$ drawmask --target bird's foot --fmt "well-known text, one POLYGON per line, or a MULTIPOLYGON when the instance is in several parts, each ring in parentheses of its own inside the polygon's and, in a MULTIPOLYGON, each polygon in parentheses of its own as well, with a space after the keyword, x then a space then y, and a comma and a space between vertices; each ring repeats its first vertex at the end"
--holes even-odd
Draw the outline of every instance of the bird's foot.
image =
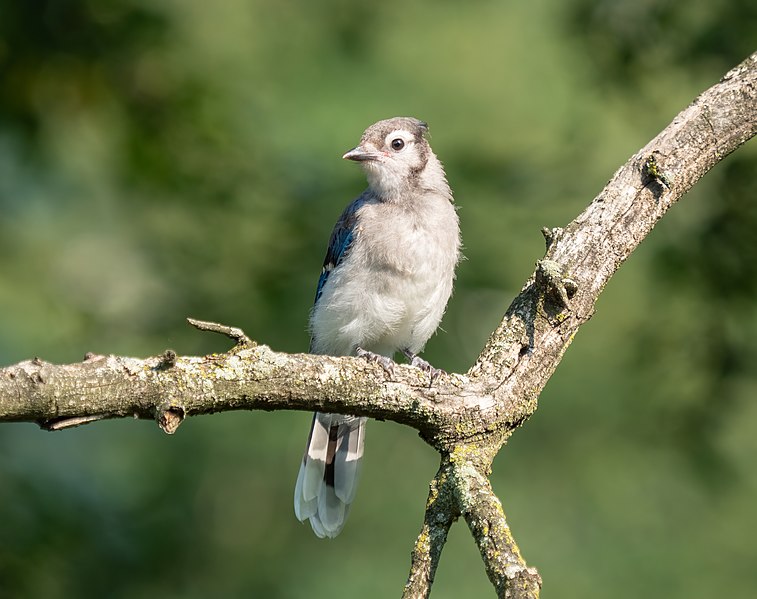
POLYGON ((378 363, 390 377, 394 375, 394 367, 395 363, 391 358, 362 349, 364 348, 357 347, 356 352, 356 356, 364 359, 370 362, 378 363))
POLYGON ((410 365, 420 369, 430 375, 431 383, 435 382, 442 374, 447 374, 444 370, 433 367, 429 362, 407 349, 401 351, 410 362, 410 365))

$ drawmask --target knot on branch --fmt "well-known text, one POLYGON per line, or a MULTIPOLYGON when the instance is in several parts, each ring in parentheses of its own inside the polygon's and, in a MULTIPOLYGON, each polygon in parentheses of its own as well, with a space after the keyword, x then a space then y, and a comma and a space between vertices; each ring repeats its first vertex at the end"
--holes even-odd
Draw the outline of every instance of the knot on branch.
POLYGON ((536 277, 535 281, 537 288, 542 296, 547 300, 546 304, 551 304, 553 308, 557 308, 558 313, 569 306, 570 301, 575 294, 578 288, 577 283, 568 277, 564 276, 563 268, 558 262, 548 259, 544 259, 537 262, 536 277))
POLYGON ((175 366, 177 361, 177 355, 175 351, 171 349, 166 349, 163 353, 159 358, 159 362, 155 369, 158 370, 166 370, 171 368, 175 366))
POLYGON ((174 434, 185 418, 185 411, 183 407, 179 406, 163 406, 157 411, 156 420, 159 426, 165 433, 170 435, 174 434))
POLYGON ((642 175, 644 186, 653 186, 655 188, 655 195, 659 195, 665 191, 670 190, 671 186, 671 180, 665 172, 657 158, 657 155, 663 156, 660 151, 654 150, 651 154, 647 156, 642 168, 642 175))

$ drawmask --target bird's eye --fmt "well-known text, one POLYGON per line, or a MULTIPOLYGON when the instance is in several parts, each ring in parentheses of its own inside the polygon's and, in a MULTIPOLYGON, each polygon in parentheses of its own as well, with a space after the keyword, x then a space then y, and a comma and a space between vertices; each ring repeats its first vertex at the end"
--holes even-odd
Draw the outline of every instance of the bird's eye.
POLYGON ((400 138, 396 138, 392 140, 390 144, 392 149, 396 151, 400 151, 404 148, 405 144, 404 140, 400 138))

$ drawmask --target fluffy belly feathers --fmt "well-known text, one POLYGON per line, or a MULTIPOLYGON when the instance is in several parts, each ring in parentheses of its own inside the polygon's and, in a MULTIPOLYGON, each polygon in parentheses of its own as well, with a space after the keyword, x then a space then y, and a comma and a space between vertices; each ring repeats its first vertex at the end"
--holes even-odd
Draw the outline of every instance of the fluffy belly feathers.
POLYGON ((335 355, 349 355, 358 347, 388 356, 401 349, 408 349, 414 353, 419 352, 437 327, 451 293, 458 248, 451 248, 446 252, 439 252, 433 246, 436 240, 415 238, 406 250, 395 246, 390 253, 365 255, 357 243, 351 256, 332 272, 324 288, 322 298, 312 311, 311 326, 314 352, 335 355))

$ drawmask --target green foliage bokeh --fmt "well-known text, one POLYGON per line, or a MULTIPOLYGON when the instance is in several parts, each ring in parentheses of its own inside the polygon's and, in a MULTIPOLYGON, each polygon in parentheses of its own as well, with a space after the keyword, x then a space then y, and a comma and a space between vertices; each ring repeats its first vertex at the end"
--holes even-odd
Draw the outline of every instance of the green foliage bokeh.
MULTIPOLYGON (((409 114, 430 122, 433 147, 444 163, 459 206, 466 254, 441 332, 428 343, 426 358, 449 371, 465 371, 544 250, 539 227, 564 225, 582 210, 615 170, 699 93, 755 48, 757 7, 747 0, 689 3, 583 0, 520 3, 413 0, 403 2, 225 0, 220 3, 70 0, 38 0, 0 5, 0 364, 38 356, 54 362, 77 362, 87 351, 144 356, 171 348, 184 355, 223 351, 226 341, 187 327, 186 315, 241 326, 253 338, 285 352, 307 350, 306 320, 330 229, 340 211, 366 184, 358 168, 339 160, 370 122, 409 114)), ((545 596, 586 598, 751 596, 757 591, 756 403, 757 299, 757 157, 753 143, 722 163, 662 222, 612 281, 540 400, 540 409, 496 460, 493 480, 523 552, 545 579, 545 596)), ((293 517, 290 497, 309 422, 307 413, 236 413, 189 419, 172 438, 147 422, 113 421, 53 434, 19 424, 0 426, 0 598, 388 597, 400 594, 436 457, 410 430, 388 423, 370 423, 362 483, 346 529, 335 541, 320 541, 293 517)), ((442 556, 433 597, 493 597, 470 534, 458 523, 442 556)))

